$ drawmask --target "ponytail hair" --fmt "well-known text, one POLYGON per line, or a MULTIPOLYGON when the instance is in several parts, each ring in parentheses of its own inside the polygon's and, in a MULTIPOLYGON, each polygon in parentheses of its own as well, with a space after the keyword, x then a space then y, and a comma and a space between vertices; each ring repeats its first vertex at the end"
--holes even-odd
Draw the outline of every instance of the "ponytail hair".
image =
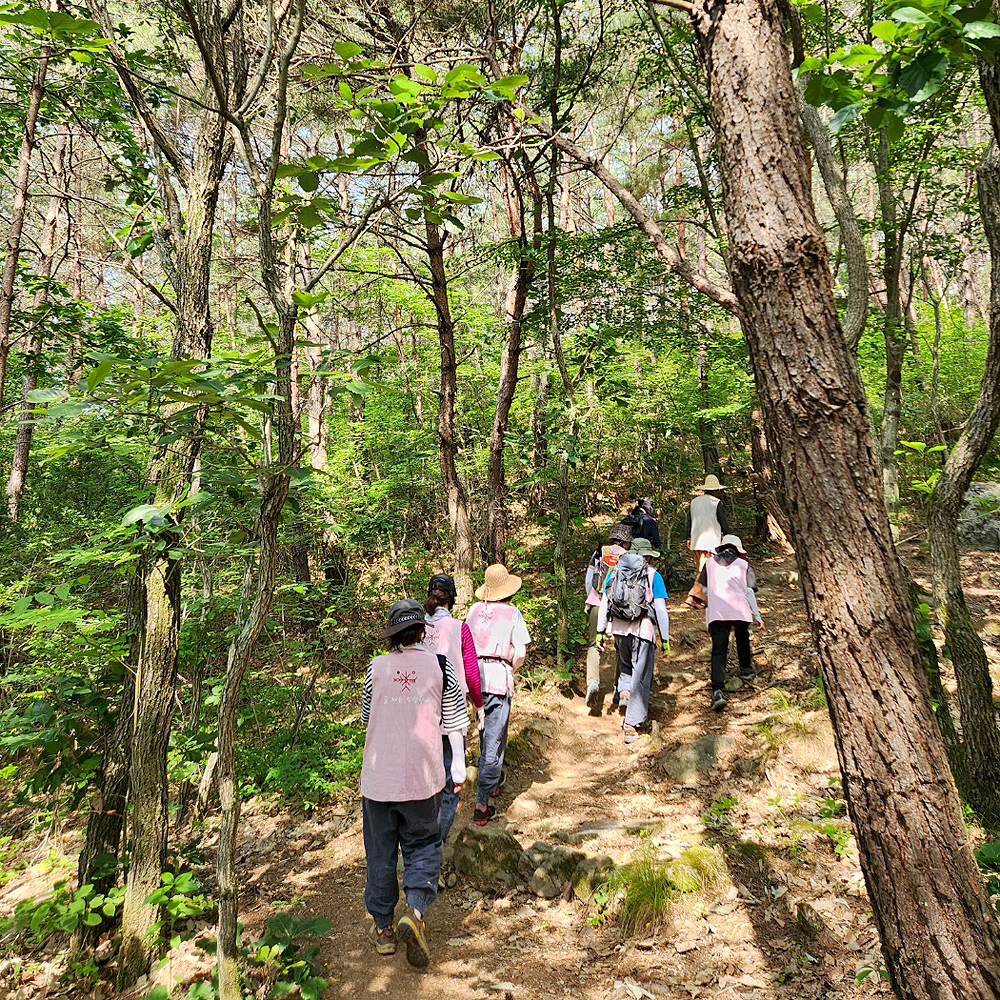
POLYGON ((455 596, 435 587, 429 594, 423 605, 426 614, 433 615, 438 607, 446 607, 449 611, 454 607, 455 601, 455 596))

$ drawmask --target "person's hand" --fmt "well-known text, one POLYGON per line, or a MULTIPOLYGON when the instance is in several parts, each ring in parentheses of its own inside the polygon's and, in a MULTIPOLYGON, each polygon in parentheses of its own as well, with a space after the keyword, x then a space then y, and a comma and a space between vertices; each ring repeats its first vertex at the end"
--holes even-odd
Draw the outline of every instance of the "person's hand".
POLYGON ((485 708, 480 706, 477 710, 477 728, 480 740, 482 741, 485 725, 485 708))
POLYGON ((453 782, 454 790, 454 794, 459 795, 461 791, 464 786, 464 782, 462 783, 453 782))
POLYGON ((661 645, 661 650, 665 656, 670 656, 670 644, 669 639, 663 641, 661 645))
POLYGON ((756 626, 759 631, 764 631, 765 627, 762 619, 758 618, 756 621, 756 626))

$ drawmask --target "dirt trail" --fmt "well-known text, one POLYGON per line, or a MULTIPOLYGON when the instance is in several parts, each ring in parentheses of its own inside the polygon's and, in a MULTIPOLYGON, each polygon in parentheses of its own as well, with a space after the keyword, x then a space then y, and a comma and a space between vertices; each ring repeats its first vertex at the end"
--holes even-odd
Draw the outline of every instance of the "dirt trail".
MULTIPOLYGON (((540 842, 563 847, 588 829, 580 850, 622 862, 650 847, 669 858, 698 843, 713 846, 721 877, 711 891, 686 893, 673 904, 668 923, 624 944, 614 921, 602 922, 595 903, 574 899, 569 891, 554 900, 540 899, 519 881, 516 889, 459 875, 456 886, 440 894, 426 919, 434 962, 424 974, 410 969, 402 952, 388 959, 376 956, 366 937, 369 919, 363 907, 364 854, 358 817, 333 839, 282 868, 286 897, 297 893, 301 913, 333 918, 334 928, 321 947, 333 998, 381 994, 392 998, 575 997, 850 997, 885 993, 877 975, 855 986, 855 970, 878 949, 855 852, 844 819, 823 819, 824 806, 839 814, 836 764, 829 724, 811 673, 814 662, 799 590, 789 561, 774 560, 759 567, 767 633, 754 639, 758 680, 752 689, 732 693, 728 710, 718 715, 707 710, 708 643, 702 616, 671 601, 673 655, 658 661, 652 706, 653 733, 629 748, 623 744, 620 715, 611 713, 609 695, 599 718, 588 714, 581 696, 552 691, 515 697, 512 728, 518 732, 529 718, 547 718, 553 735, 539 752, 522 754, 511 764, 498 819, 524 848, 540 842), (717 765, 698 773, 670 778, 658 764, 665 754, 707 734, 720 737, 717 765), (800 911, 823 921, 817 932, 803 928, 800 911), (840 843, 818 830, 826 823, 840 843), (763 734, 751 731, 764 720, 763 734)), ((452 837, 471 821, 470 789, 464 795, 452 837)))

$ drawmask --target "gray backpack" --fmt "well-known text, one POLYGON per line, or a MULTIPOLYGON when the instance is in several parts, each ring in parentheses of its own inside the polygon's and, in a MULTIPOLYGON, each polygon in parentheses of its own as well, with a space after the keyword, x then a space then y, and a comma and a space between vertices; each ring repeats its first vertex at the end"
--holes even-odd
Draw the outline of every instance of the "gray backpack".
POLYGON ((649 613, 649 604, 647 600, 648 569, 644 561, 639 558, 639 565, 634 565, 631 560, 621 557, 610 577, 608 593, 608 609, 612 618, 628 621, 637 621, 649 613))

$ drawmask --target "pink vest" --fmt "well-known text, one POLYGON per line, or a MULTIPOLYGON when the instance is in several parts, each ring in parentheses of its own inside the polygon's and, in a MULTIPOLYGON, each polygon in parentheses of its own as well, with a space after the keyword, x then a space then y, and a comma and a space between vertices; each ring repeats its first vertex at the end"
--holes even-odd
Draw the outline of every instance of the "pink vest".
POLYGON ((463 691, 465 697, 468 693, 468 686, 465 674, 461 635, 462 622, 451 616, 440 615, 436 617, 426 616, 426 626, 423 644, 432 652, 446 656, 451 663, 463 691))
POLYGON ((498 602, 483 602, 472 605, 465 620, 472 634, 480 662, 480 670, 483 693, 513 695, 514 688, 512 662, 516 650, 512 641, 514 609, 512 605, 498 602))
POLYGON ((445 781, 441 735, 443 673, 436 655, 425 650, 408 648, 375 657, 372 662, 372 695, 361 776, 361 792, 364 797, 381 802, 395 802, 428 799, 442 791, 445 781))
POLYGON ((715 621, 752 621, 752 614, 746 592, 748 562, 740 557, 727 566, 720 563, 712 556, 705 563, 707 578, 706 594, 707 598, 706 617, 706 626, 715 621))

